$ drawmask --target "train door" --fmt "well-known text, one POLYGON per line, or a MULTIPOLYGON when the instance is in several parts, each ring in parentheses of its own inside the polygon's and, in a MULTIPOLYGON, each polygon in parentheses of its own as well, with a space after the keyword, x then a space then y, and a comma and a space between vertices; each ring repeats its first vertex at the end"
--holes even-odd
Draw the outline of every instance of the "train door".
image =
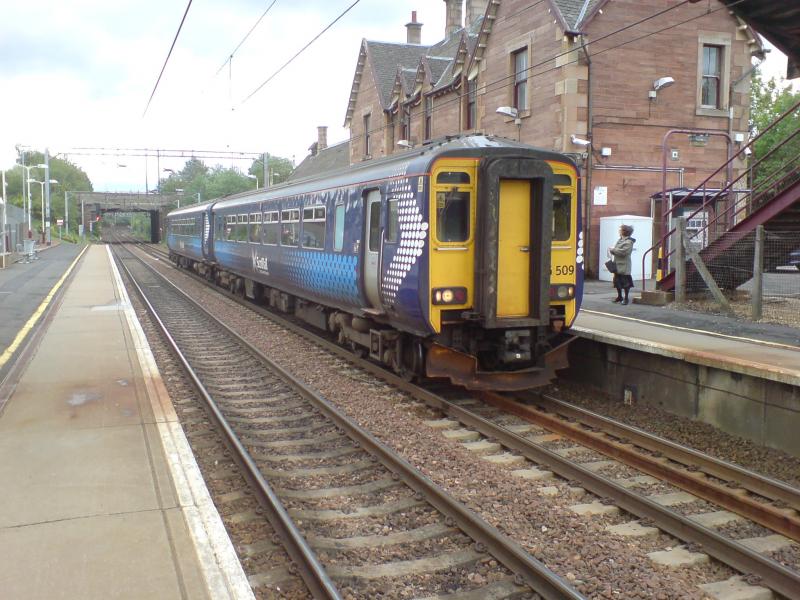
POLYGON ((379 190, 373 190, 367 193, 365 204, 365 230, 363 236, 364 244, 363 278, 365 293, 368 301, 373 308, 380 309, 379 289, 380 275, 381 235, 380 219, 381 209, 381 195, 379 190))
POLYGON ((497 318, 526 317, 530 315, 530 300, 531 192, 531 181, 501 179, 499 199, 498 265, 497 318))

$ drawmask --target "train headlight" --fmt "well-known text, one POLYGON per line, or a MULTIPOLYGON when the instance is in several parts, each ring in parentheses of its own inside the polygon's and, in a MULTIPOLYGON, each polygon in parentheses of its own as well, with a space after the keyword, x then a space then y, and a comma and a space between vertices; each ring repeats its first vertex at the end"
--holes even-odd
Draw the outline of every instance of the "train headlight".
POLYGON ((466 304, 468 296, 466 288, 460 287, 454 287, 450 288, 437 288, 432 290, 432 301, 434 305, 459 305, 466 304))
POLYGON ((550 286, 549 294, 550 300, 569 300, 574 298, 575 294, 575 289, 574 285, 568 284, 557 284, 550 286))

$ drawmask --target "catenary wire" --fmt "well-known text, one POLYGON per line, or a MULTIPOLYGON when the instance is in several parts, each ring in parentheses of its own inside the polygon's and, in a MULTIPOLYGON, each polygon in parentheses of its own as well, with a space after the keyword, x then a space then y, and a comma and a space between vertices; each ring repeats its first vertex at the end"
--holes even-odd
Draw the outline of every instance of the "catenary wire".
POLYGON ((264 87, 290 64, 318 39, 342 18, 354 7, 360 2, 360 0, 356 0, 351 4, 330 23, 310 41, 255 89, 239 103, 240 106, 246 102, 264 87))
POLYGON ((171 45, 168 53, 160 72, 154 87, 152 91, 142 116, 143 118, 146 114, 158 87, 178 38, 192 4, 192 0, 189 0, 179 26, 171 45))
POLYGON ((227 64, 231 61, 235 54, 241 47, 270 11, 277 1, 278 0, 273 0, 266 9, 260 16, 232 52, 228 56, 218 69, 215 75, 218 75, 227 64))

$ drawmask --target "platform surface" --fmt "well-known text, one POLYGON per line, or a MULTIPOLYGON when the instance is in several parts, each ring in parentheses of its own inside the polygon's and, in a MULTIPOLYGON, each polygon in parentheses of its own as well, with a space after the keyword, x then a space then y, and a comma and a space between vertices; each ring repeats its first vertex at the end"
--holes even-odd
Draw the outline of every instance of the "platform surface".
MULTIPOLYGON (((174 459, 165 452, 164 432, 173 426, 153 401, 152 372, 143 370, 140 339, 130 325, 130 306, 104 246, 91 246, 78 264, 76 274, 0 416, 0 578, 0 597, 33 599, 78 598, 85 600, 113 598, 157 599, 231 597, 235 594, 219 594, 209 582, 216 566, 209 570, 202 560, 202 540, 198 541, 188 514, 195 509, 191 496, 176 483, 174 459)), ((54 261, 72 250, 68 247, 49 251, 54 261)), ((44 258, 30 267, 41 269, 44 258)))
MULTIPOLYGON (((676 358, 687 361, 800 386, 800 329, 773 324, 749 322, 729 317, 672 308, 632 304, 625 306, 613 303, 616 293, 609 282, 588 281, 586 285, 581 312, 573 328, 577 335, 610 344, 676 358)), ((635 287, 631 292, 631 298, 638 294, 635 287)))
MULTIPOLYGON (((28 321, 52 288, 55 283, 59 280, 82 249, 82 245, 62 243, 39 252, 39 260, 28 263, 14 263, 5 269, 0 269, 0 350, 8 347, 24 324, 28 321)), ((0 380, 4 371, 0 364, 0 380)))

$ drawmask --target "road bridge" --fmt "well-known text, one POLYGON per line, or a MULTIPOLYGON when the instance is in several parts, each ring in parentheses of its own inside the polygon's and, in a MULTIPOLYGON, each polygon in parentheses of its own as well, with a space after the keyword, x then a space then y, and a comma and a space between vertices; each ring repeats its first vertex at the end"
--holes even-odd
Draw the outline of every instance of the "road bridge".
POLYGON ((71 192, 81 207, 81 223, 93 222, 100 216, 106 213, 122 213, 145 212, 149 213, 150 219, 151 243, 159 243, 161 239, 161 224, 167 211, 174 207, 179 205, 183 196, 176 194, 165 194, 122 192, 71 192))

